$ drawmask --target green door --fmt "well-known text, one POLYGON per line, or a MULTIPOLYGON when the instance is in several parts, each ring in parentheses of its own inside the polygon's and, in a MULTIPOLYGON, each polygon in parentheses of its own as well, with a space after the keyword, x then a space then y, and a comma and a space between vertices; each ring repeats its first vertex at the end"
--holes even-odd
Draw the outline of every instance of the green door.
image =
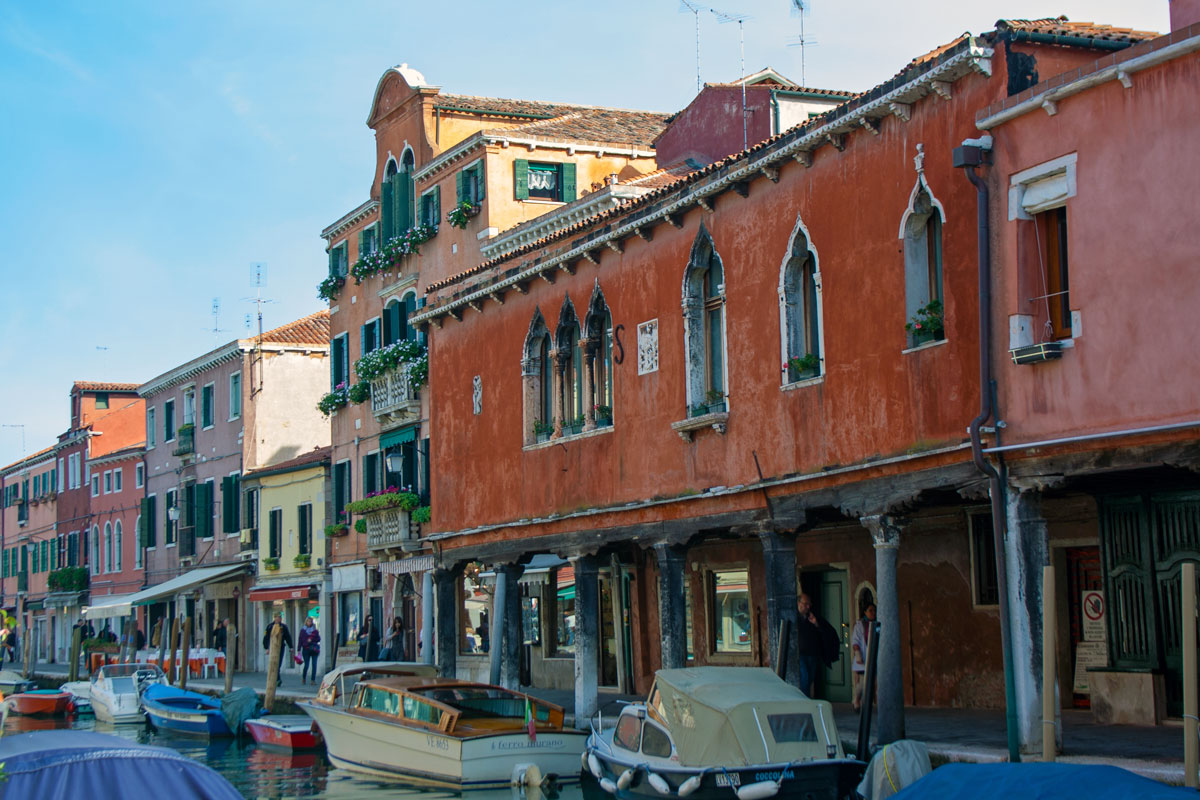
POLYGON ((827 570, 818 574, 816 611, 826 619, 838 634, 839 646, 839 657, 831 667, 824 668, 819 674, 817 689, 818 697, 833 702, 850 702, 852 698, 851 662, 849 645, 851 622, 849 614, 849 584, 847 572, 841 570, 827 570))

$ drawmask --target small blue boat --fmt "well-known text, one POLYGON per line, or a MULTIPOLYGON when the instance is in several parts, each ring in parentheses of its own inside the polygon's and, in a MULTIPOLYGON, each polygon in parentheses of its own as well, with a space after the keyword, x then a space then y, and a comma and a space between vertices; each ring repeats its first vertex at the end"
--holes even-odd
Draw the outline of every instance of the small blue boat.
POLYGON ((222 714, 221 701, 209 696, 164 685, 150 685, 142 695, 142 705, 150 722, 156 729, 161 730, 208 737, 229 737, 234 735, 222 714))
POLYGON ((169 749, 144 745, 125 739, 99 733, 71 730, 54 730, 4 736, 0 741, 0 763, 4 764, 5 780, 0 785, 0 796, 7 798, 82 798, 103 796, 107 800, 140 800, 156 795, 178 800, 241 800, 241 795, 225 778, 203 764, 169 749))

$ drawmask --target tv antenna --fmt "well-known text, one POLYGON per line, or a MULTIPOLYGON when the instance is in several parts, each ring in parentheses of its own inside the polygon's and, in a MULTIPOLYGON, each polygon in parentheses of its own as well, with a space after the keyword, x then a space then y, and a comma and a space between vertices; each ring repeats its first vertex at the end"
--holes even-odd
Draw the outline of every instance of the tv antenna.
POLYGON ((751 18, 747 15, 734 14, 711 8, 707 9, 718 19, 718 24, 737 23, 739 31, 740 57, 740 78, 742 98, 743 144, 743 150, 748 149, 748 132, 744 56, 744 28, 743 23, 751 18))
POLYGON ((679 13, 689 12, 693 14, 695 18, 696 56, 696 68, 697 94, 702 90, 700 71, 700 31, 699 18, 700 12, 705 8, 689 0, 681 0, 681 4, 679 9, 679 13))
POLYGON ((220 308, 220 299, 213 297, 211 307, 211 312, 213 319, 213 325, 209 332, 217 334, 228 332, 227 329, 221 329, 218 324, 220 308))
POLYGON ((792 6, 791 15, 800 18, 800 36, 788 42, 788 47, 799 47, 801 55, 801 85, 807 87, 805 50, 806 46, 816 46, 819 42, 806 38, 804 18, 809 10, 805 0, 791 0, 792 6))
MULTIPOLYGON (((255 297, 243 298, 244 301, 254 303, 256 307, 258 330, 256 342, 251 361, 251 397, 255 395, 262 390, 262 356, 263 318, 262 305, 274 302, 274 300, 262 298, 262 290, 266 286, 268 278, 267 264, 261 262, 257 262, 252 265, 252 284, 255 289, 255 297)), ((247 314, 247 328, 251 320, 247 314)))

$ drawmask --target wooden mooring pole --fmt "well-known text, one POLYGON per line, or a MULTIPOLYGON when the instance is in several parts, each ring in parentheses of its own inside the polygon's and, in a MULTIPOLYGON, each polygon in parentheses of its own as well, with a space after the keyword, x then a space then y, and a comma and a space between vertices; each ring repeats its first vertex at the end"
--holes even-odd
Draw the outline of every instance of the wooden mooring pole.
POLYGON ((1053 566, 1044 566, 1042 587, 1043 615, 1042 657, 1043 661, 1042 692, 1042 709, 1043 713, 1042 730, 1042 756, 1044 762, 1054 762, 1056 755, 1056 716, 1055 711, 1056 643, 1055 575, 1053 566))

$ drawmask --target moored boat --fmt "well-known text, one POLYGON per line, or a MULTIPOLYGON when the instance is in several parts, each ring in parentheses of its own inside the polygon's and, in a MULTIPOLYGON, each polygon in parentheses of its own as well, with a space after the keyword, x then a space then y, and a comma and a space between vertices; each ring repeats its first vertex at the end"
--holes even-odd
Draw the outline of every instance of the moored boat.
POLYGON ((92 675, 90 696, 93 710, 98 720, 115 724, 145 722, 145 714, 141 707, 141 694, 150 685, 166 685, 166 676, 157 665, 142 663, 127 663, 102 666, 92 675))
POLYGON ((229 737, 233 734, 222 713, 220 700, 209 696, 172 687, 157 684, 148 687, 142 694, 142 706, 151 724, 157 729, 193 735, 213 737, 229 737))
POLYGON ((60 690, 50 690, 33 689, 16 693, 8 697, 7 701, 14 712, 23 715, 52 716, 62 716, 66 714, 72 698, 70 693, 60 690))
POLYGON ((35 682, 27 679, 21 674, 13 670, 0 670, 0 695, 7 697, 15 693, 37 688, 35 682))
POLYGON ((342 708, 318 701, 297 704, 320 725, 330 761, 336 766, 365 773, 403 777, 416 782, 458 789, 502 788, 517 783, 540 783, 546 778, 563 783, 579 781, 579 757, 586 739, 585 732, 564 728, 562 707, 497 686, 433 677, 410 676, 360 679, 342 708))
POLYGON ((702 800, 764 800, 771 797, 834 800, 854 797, 866 764, 844 755, 829 702, 813 700, 765 668, 737 667, 701 667, 658 671, 647 702, 625 705, 611 728, 594 719, 583 763, 606 791, 626 800, 674 795, 702 800))
POLYGON ((318 749, 324 745, 318 726, 309 716, 301 715, 271 715, 245 720, 244 727, 258 744, 288 750, 305 750, 318 749))
POLYGON ((60 689, 70 694, 71 698, 68 710, 72 710, 77 715, 88 715, 94 713, 90 698, 91 685, 89 681, 75 681, 62 684, 60 689))

